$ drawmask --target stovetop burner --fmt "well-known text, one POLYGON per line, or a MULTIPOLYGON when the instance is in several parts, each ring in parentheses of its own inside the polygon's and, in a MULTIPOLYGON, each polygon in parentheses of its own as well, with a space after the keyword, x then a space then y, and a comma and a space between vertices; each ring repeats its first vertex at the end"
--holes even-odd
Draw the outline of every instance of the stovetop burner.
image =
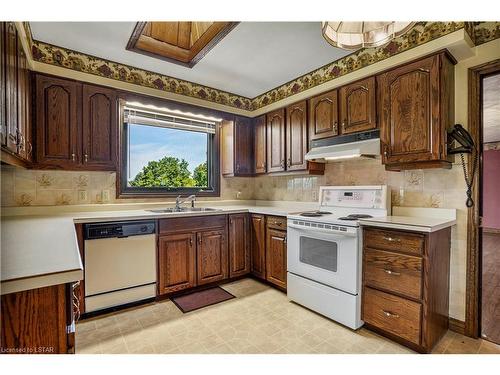
POLYGON ((325 211, 317 211, 313 212, 305 212, 300 214, 300 216, 309 217, 320 217, 324 215, 331 214, 331 212, 325 211))
POLYGON ((353 221, 356 220, 363 218, 372 218, 373 216, 365 214, 349 214, 348 216, 344 217, 340 217, 339 220, 353 221))

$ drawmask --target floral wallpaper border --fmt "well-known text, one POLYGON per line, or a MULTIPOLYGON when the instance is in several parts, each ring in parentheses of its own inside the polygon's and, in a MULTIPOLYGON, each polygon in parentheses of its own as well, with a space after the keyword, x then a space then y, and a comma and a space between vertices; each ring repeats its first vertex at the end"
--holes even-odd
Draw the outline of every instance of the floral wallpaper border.
POLYGON ((353 72, 461 29, 465 29, 475 44, 479 45, 495 39, 500 38, 500 22, 427 22, 423 21, 416 24, 409 32, 385 45, 380 47, 362 49, 275 88, 254 98, 248 98, 199 84, 107 60, 68 49, 33 40, 30 28, 29 22, 23 22, 33 58, 35 61, 62 67, 107 78, 113 79, 159 90, 169 92, 249 111, 256 110, 306 90, 353 72))

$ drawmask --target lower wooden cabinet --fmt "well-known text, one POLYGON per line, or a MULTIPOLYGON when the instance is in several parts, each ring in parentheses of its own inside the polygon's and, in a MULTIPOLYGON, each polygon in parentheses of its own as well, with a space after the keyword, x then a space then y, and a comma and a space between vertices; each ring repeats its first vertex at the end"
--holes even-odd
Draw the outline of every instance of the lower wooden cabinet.
POLYGON ((228 277, 228 256, 226 236, 226 232, 225 228, 220 228, 222 229, 199 232, 197 234, 197 285, 201 285, 223 280, 228 277))
POLYGON ((229 215, 229 277, 236 277, 241 276, 250 272, 250 258, 249 223, 249 217, 247 213, 240 214, 235 214, 229 215))
POLYGON ((159 238, 158 245, 158 262, 159 266, 158 279, 158 294, 164 294, 169 293, 193 287, 196 285, 196 256, 195 233, 178 233, 180 234, 163 235, 159 238))
POLYGON ((283 289, 286 289, 287 273, 287 232, 269 228, 267 228, 266 243, 266 280, 271 283, 283 289))
POLYGON ((251 214, 250 225, 250 233, 251 255, 251 273, 255 276, 262 279, 266 279, 266 262, 265 258, 266 246, 266 239, 265 232, 266 228, 265 223, 265 216, 260 214, 251 214))
POLYGON ((363 228, 363 274, 362 317, 366 326, 419 352, 430 352, 448 329, 450 248, 451 229, 447 228, 431 233, 424 233, 367 227, 363 228))
POLYGON ((51 286, 2 295, 1 300, 1 353, 8 354, 53 354, 74 353, 74 320, 72 300, 73 296, 71 283, 51 286))

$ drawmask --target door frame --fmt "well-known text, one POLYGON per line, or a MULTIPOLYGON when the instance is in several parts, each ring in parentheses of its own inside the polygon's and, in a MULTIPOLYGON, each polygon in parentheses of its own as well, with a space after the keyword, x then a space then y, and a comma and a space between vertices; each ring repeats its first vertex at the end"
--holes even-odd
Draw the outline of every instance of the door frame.
MULTIPOLYGON (((467 219, 467 250, 466 273, 466 304, 464 333, 468 336, 476 338, 480 337, 481 299, 481 258, 482 252, 479 220, 480 216, 480 208, 482 205, 482 197, 481 193, 482 187, 482 87, 481 82, 484 77, 496 73, 500 73, 500 58, 468 69, 468 129, 473 139, 474 143, 478 146, 475 151, 478 162, 478 170, 474 179, 472 199, 477 203, 472 207, 468 208, 467 219)), ((470 171, 472 167, 473 154, 468 159, 468 167, 470 171)))

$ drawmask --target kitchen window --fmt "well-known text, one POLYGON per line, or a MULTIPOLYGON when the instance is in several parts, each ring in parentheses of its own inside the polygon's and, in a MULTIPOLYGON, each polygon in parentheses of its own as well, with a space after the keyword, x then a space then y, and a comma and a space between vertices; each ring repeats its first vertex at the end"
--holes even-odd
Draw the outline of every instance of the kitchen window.
POLYGON ((218 127, 219 119, 191 114, 149 106, 127 103, 123 107, 122 157, 120 183, 120 196, 174 196, 186 194, 196 194, 202 196, 219 196, 219 185, 220 175, 219 168, 218 127))

